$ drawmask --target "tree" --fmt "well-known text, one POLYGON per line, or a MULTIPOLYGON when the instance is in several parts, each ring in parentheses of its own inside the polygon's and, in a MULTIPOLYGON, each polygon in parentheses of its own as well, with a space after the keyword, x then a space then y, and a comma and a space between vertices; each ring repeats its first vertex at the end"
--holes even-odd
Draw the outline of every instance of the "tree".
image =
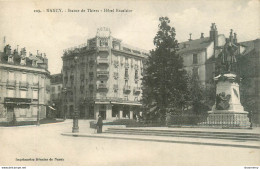
POLYGON ((178 49, 178 42, 175 38, 176 35, 174 27, 169 26, 170 22, 169 17, 159 17, 160 24, 158 26, 158 31, 154 39, 155 49, 151 51, 146 64, 145 71, 143 79, 143 99, 144 109, 146 110, 147 116, 150 120, 155 120, 159 119, 161 123, 165 123, 166 113, 174 111, 181 111, 186 103, 188 91, 187 90, 187 76, 186 72, 183 68, 183 60, 179 54, 177 53, 178 49))

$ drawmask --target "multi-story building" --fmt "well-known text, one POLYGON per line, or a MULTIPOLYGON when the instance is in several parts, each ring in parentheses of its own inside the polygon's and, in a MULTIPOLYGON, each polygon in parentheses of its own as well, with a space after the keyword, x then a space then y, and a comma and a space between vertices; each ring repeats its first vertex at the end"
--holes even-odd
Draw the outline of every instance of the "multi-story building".
POLYGON ((25 48, 21 48, 20 54, 16 48, 13 52, 10 45, 5 45, 4 49, 0 49, 0 122, 9 122, 14 120, 19 121, 36 121, 37 118, 41 119, 46 117, 46 108, 48 104, 49 98, 50 86, 48 66, 48 60, 44 54, 31 55, 31 52, 28 56, 25 48))
POLYGON ((61 110, 62 102, 62 97, 63 81, 62 74, 60 73, 58 74, 54 74, 50 76, 51 90, 50 101, 51 105, 49 111, 51 117, 65 117, 62 114, 62 108, 61 110))
MULTIPOLYGON (((201 33, 201 37, 198 39, 191 39, 191 33, 189 41, 183 42, 179 44, 179 53, 182 57, 184 62, 184 66, 187 71, 191 74, 194 73, 198 75, 202 84, 206 83, 210 80, 212 80, 216 73, 216 60, 218 56, 221 52, 225 44, 227 39, 224 34, 218 34, 218 31, 215 23, 212 23, 209 33, 209 37, 204 37, 204 33, 201 33)), ((228 40, 232 43, 236 45, 238 48, 238 53, 243 53, 245 49, 244 46, 240 45, 237 40, 237 35, 235 32, 233 35, 233 30, 231 30, 228 40)))
MULTIPOLYGON (((260 94, 259 87, 259 65, 260 57, 259 53, 260 47, 260 39, 244 42, 238 42, 237 36, 238 35, 231 30, 228 39, 223 34, 219 34, 215 23, 212 23, 209 34, 209 37, 204 37, 204 33, 201 33, 201 38, 192 40, 190 36, 189 41, 183 42, 179 44, 179 53, 182 57, 184 61, 184 67, 190 74, 194 73, 198 75, 200 80, 202 84, 206 84, 215 77, 219 73, 218 68, 216 63, 219 58, 219 54, 221 53, 226 42, 227 41, 231 43, 237 47, 236 56, 239 58, 247 58, 249 62, 245 63, 236 63, 236 72, 240 75, 246 74, 250 80, 250 89, 248 89, 250 97, 254 97, 257 105, 259 105, 259 101, 260 94)), ((257 119, 260 119, 260 110, 259 106, 255 110, 259 115, 257 119)))
POLYGON ((104 119, 123 118, 133 118, 140 113, 140 100, 142 96, 141 82, 143 67, 143 61, 148 55, 147 51, 129 46, 121 42, 122 41, 111 36, 111 32, 107 27, 98 29, 96 37, 87 40, 87 44, 67 50, 65 50, 63 57, 63 85, 64 89, 63 112, 71 117, 75 107, 75 102, 77 102, 80 113, 80 117, 89 118, 97 118, 99 113, 104 119), (75 62, 75 58, 77 58, 78 62, 75 62))

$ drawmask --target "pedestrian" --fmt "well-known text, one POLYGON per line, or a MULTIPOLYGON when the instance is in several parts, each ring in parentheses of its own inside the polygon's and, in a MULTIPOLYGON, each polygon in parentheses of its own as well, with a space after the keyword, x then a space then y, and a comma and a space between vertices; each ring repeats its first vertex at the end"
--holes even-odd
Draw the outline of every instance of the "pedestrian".
POLYGON ((103 121, 101 115, 98 115, 97 128, 97 133, 102 133, 102 129, 103 121))

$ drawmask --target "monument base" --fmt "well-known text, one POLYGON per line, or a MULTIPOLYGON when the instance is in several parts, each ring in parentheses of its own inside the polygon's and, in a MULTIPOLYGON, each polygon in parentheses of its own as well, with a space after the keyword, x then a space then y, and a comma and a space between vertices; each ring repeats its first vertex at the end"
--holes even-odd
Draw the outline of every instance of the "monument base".
POLYGON ((209 113, 206 124, 209 126, 215 127, 230 128, 250 128, 250 124, 248 116, 248 112, 238 112, 223 110, 219 111, 214 111, 214 114, 211 110, 209 113))

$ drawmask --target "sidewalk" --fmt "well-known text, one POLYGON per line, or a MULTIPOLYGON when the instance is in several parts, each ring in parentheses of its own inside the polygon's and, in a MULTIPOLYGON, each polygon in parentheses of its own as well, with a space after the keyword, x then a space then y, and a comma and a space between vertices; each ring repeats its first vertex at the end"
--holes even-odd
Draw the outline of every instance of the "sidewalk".
MULTIPOLYGON (((138 141, 146 141, 170 143, 187 144, 203 145, 214 146, 225 146, 241 148, 247 148, 260 149, 260 145, 259 141, 245 140, 237 140, 215 139, 202 138, 184 137, 169 137, 165 136, 145 135, 118 134, 112 133, 104 133, 98 134, 94 132, 94 129, 90 130, 82 130, 81 129, 79 133, 72 133, 68 132, 62 133, 60 134, 64 136, 87 137, 92 138, 115 139, 127 140, 138 141), (80 132, 83 131, 85 132, 80 132)), ((204 134, 208 132, 226 133, 226 134, 230 133, 234 133, 239 134, 239 133, 244 134, 248 133, 253 134, 259 134, 259 129, 248 130, 242 129, 221 129, 199 128, 178 128, 156 127, 151 127, 147 128, 143 127, 141 128, 125 128, 127 129, 142 130, 147 131, 156 130, 164 132, 165 131, 184 131, 182 132, 189 131, 200 132, 204 134)), ((104 127, 109 129, 109 126, 104 127)))

